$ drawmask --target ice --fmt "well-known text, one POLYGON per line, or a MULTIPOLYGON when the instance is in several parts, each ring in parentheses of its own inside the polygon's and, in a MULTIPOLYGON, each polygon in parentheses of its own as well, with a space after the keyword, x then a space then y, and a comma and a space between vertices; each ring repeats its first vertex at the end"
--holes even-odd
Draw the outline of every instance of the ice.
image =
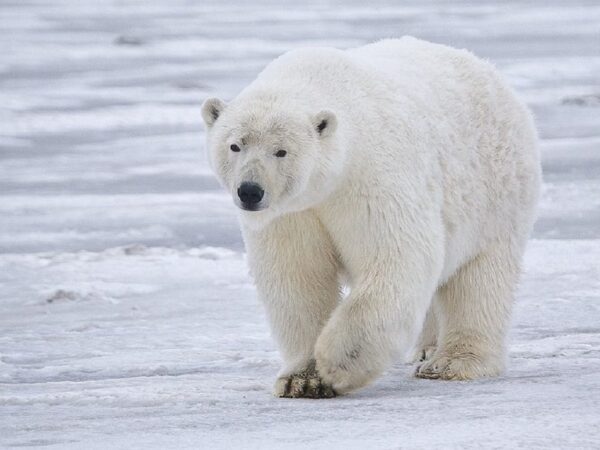
POLYGON ((0 405, 0 447, 109 448, 597 448, 600 443, 600 103, 599 3, 594 1, 427 2, 250 2, 7 0, 0 5, 0 405), (327 401, 274 399, 269 393, 280 362, 248 273, 234 208, 211 174, 204 155, 200 104, 209 94, 231 99, 267 62, 288 49, 309 45, 352 46, 406 34, 469 49, 493 62, 533 109, 540 131, 545 180, 538 223, 528 249, 511 332, 509 369, 501 378, 464 383, 422 380, 411 377, 414 367, 398 362, 370 387, 347 396, 327 401))

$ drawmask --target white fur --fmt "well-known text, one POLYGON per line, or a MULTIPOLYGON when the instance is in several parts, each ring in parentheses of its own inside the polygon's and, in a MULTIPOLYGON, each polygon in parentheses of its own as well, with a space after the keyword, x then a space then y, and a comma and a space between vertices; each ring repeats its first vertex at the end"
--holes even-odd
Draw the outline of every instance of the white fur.
POLYGON ((284 361, 275 393, 283 396, 281 380, 303 371, 314 358, 321 381, 341 393, 363 386, 376 377, 399 355, 407 353, 416 344, 430 306, 426 329, 419 346, 435 350, 416 375, 429 378, 466 379, 497 374, 503 369, 506 336, 521 257, 533 223, 541 178, 535 131, 531 116, 491 66, 465 51, 406 37, 398 40, 387 40, 345 51, 327 48, 296 50, 277 58, 229 106, 213 98, 202 108, 208 131, 208 148, 213 169, 235 200, 240 182, 253 180, 265 188, 261 211, 239 211, 251 270, 284 361), (342 272, 347 277, 351 293, 342 300, 339 282, 342 272), (285 158, 273 157, 278 148, 288 150, 285 158), (242 148, 237 154, 228 149, 233 142, 242 148), (318 128, 323 118, 328 119, 323 133, 318 128))

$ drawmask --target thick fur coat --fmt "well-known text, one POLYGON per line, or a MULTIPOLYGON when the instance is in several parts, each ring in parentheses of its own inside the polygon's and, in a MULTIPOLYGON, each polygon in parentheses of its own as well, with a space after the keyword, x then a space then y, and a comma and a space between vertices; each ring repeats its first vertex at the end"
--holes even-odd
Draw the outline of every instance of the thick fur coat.
POLYGON ((387 40, 345 51, 327 48, 294 50, 276 59, 229 105, 215 98, 205 101, 203 108, 211 166, 240 209, 240 219, 251 271, 284 362, 275 385, 275 395, 291 397, 328 397, 364 386, 380 374, 397 357, 414 353, 422 360, 416 372, 418 377, 461 380, 500 374, 505 362, 505 341, 524 248, 534 220, 541 179, 536 134, 531 115, 491 65, 464 51, 407 37, 397 40, 387 40))

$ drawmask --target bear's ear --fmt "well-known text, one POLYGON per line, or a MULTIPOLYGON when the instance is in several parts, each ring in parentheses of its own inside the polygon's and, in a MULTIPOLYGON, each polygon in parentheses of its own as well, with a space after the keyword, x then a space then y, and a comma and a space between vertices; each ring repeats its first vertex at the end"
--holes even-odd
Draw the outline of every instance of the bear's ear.
POLYGON ((321 138, 324 138, 333 134, 337 127, 337 119, 334 113, 327 110, 323 110, 316 114, 313 119, 313 125, 315 129, 321 138))
POLYGON ((226 105, 223 101, 217 98, 209 98, 204 101, 202 108, 202 116, 206 126, 210 128, 215 122, 218 118, 224 109, 226 105))

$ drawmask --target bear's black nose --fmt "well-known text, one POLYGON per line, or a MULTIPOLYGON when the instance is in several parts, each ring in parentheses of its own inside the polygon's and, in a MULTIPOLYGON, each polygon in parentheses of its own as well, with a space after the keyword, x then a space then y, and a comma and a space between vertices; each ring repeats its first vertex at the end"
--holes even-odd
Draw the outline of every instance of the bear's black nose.
POLYGON ((261 201, 264 195, 264 191, 259 184, 251 182, 243 182, 237 190, 238 196, 243 204, 248 205, 255 205, 261 201))

